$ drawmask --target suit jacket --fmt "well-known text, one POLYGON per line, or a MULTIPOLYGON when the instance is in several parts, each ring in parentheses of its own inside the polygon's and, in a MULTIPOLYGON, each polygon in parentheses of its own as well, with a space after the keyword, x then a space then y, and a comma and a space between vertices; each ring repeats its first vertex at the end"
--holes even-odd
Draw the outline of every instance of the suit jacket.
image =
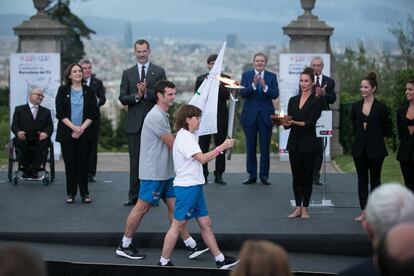
POLYGON ((368 117, 366 129, 363 128, 364 117, 362 112, 363 100, 353 103, 351 111, 351 116, 354 134, 354 139, 351 151, 352 156, 358 158, 363 155, 364 149, 368 157, 374 159, 384 157, 388 155, 384 140, 384 137, 390 136, 392 129, 392 125, 389 111, 384 104, 375 99, 373 103, 368 117))
MULTIPOLYGON (((58 124, 56 137, 56 141, 61 142, 67 142, 71 140, 72 130, 61 121, 65 118, 71 119, 71 100, 70 96, 71 86, 69 85, 64 85, 59 87, 55 102, 56 104, 56 116, 58 120, 58 124)), ((83 95, 84 95, 83 102, 83 123, 87 118, 93 121, 97 119, 97 109, 96 99, 91 89, 87 85, 82 85, 83 95)), ((84 132, 79 139, 91 140, 95 137, 92 131, 90 125, 84 132)))
POLYGON ((377 267, 375 266, 374 262, 373 257, 371 257, 367 259, 342 271, 337 275, 340 276, 373 276, 380 275, 380 273, 377 267))
POLYGON ((39 132, 44 132, 50 137, 53 131, 53 124, 51 116, 51 112, 49 109, 42 106, 39 106, 37 115, 35 120, 33 117, 29 104, 23 104, 25 105, 16 106, 13 116, 11 127, 12 132, 17 136, 18 131, 25 131, 27 139, 37 139, 39 132))
MULTIPOLYGON (((324 87, 326 84, 325 92, 325 96, 321 99, 323 99, 324 106, 324 110, 330 110, 330 106, 329 105, 334 103, 336 101, 335 82, 332 78, 329 77, 322 74, 321 87, 324 87)), ((315 86, 313 89, 313 92, 315 92, 315 86)))
POLYGON ((293 96, 289 99, 288 108, 288 115, 290 115, 294 121, 302 121, 306 123, 304 127, 293 125, 290 128, 290 132, 287 145, 287 150, 291 151, 310 152, 318 152, 322 151, 322 143, 321 139, 318 139, 316 135, 316 123, 321 115, 323 107, 323 104, 321 99, 313 94, 312 93, 302 107, 302 109, 299 109, 300 95, 293 96))
MULTIPOLYGON (((220 82, 219 89, 218 99, 217 116, 217 125, 221 125, 226 126, 228 123, 228 113, 227 100, 229 99, 230 91, 226 88, 224 83, 220 82)), ((197 77, 195 86, 194 91, 197 91, 198 89, 206 78, 208 74, 208 73, 203 74, 197 77)), ((221 74, 222 77, 230 78, 230 77, 224 74, 221 74)))
POLYGON ((399 136, 400 143, 396 159, 402 162, 410 162, 408 161, 414 162, 414 134, 410 134, 408 127, 409 123, 406 117, 407 112, 408 108, 408 104, 400 107, 397 111, 397 124, 399 136))
POLYGON ((105 91, 105 87, 103 86, 103 82, 99 79, 94 76, 96 75, 92 75, 91 77, 89 86, 92 91, 92 92, 96 99, 98 108, 97 109, 97 119, 95 120, 94 121, 90 127, 92 131, 93 131, 95 135, 98 135, 99 128, 100 122, 100 111, 99 107, 105 104, 106 100, 105 91))
POLYGON ((136 97, 138 90, 136 86, 139 81, 138 65, 135 65, 123 72, 120 88, 120 94, 119 99, 122 104, 128 106, 126 130, 127 134, 136 134, 141 130, 144 119, 147 114, 156 103, 156 97, 154 91, 156 82, 159 80, 166 80, 166 75, 164 69, 156 65, 149 63, 148 69, 146 74, 147 90, 146 96, 137 100, 136 97))
POLYGON ((252 85, 255 72, 254 70, 250 70, 245 72, 242 74, 241 85, 246 87, 240 91, 240 95, 245 99, 240 119, 240 123, 245 126, 251 126, 255 123, 257 116, 261 116, 264 121, 268 126, 272 126, 271 115, 274 114, 274 108, 273 104, 272 99, 276 99, 279 95, 278 84, 276 74, 268 71, 264 71, 263 76, 264 79, 268 88, 267 92, 259 95, 257 91, 253 89, 252 85))

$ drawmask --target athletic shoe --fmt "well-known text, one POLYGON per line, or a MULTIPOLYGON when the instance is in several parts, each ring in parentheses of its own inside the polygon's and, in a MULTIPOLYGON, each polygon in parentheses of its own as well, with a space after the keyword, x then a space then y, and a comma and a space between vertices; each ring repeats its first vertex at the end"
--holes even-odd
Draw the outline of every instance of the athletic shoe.
POLYGON ((189 251, 189 258, 192 259, 193 259, 199 256, 205 252, 209 250, 209 248, 203 243, 197 243, 195 247, 193 248, 192 248, 189 246, 186 247, 186 250, 189 251))
POLYGON ((162 265, 160 261, 158 264, 158 266, 168 266, 173 267, 174 265, 171 261, 167 261, 169 262, 165 265, 162 265))
POLYGON ((122 248, 122 244, 117 248, 116 253, 119 256, 137 260, 140 259, 144 259, 146 255, 144 254, 140 254, 134 245, 131 243, 128 247, 124 248, 123 246, 122 248))
POLYGON ((239 260, 233 257, 227 256, 225 254, 224 258, 225 257, 224 261, 220 262, 221 261, 216 261, 216 264, 219 269, 227 269, 235 265, 239 262, 239 260))

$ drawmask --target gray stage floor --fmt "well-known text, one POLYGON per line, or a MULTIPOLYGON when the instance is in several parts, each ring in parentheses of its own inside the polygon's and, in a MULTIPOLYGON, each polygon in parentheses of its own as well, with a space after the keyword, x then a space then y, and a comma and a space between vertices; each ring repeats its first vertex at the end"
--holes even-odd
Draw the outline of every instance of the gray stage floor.
MULTIPOLYGON (((271 186, 265 186, 260 184, 250 185, 242 185, 245 175, 240 173, 225 174, 228 185, 221 185, 210 183, 204 186, 208 208, 213 221, 215 233, 233 233, 246 234, 250 233, 267 234, 362 234, 361 225, 352 221, 359 211, 356 190, 355 176, 346 174, 328 174, 327 179, 327 198, 333 201, 335 208, 310 208, 310 220, 292 219, 286 218, 292 209, 290 202, 292 198, 291 179, 291 174, 271 174, 270 178, 271 186)), ((128 177, 127 173, 117 172, 99 173, 96 183, 90 183, 89 188, 93 203, 88 205, 81 202, 78 195, 75 204, 65 204, 65 187, 64 176, 63 172, 57 172, 55 182, 48 186, 43 186, 41 182, 22 182, 15 186, 5 180, 0 183, 0 232, 123 232, 124 222, 131 208, 121 205, 127 196, 128 177)), ((145 218, 139 231, 148 232, 159 232, 164 233, 168 228, 166 208, 162 203, 157 207, 153 208, 145 218)), ((314 186, 312 199, 317 200, 322 197, 321 186, 314 186)), ((6 172, 0 172, 0 179, 7 179, 6 172)), ((196 229, 193 222, 190 229, 196 229)))
MULTIPOLYGON (((6 172, 0 172, 0 198, 0 235, 4 237, 8 234, 30 234, 55 233, 81 235, 86 232, 89 237, 98 236, 106 233, 112 237, 111 241, 103 246, 87 246, 56 243, 29 243, 42 253, 47 260, 90 261, 97 263, 136 263, 116 257, 113 253, 117 243, 121 239, 126 218, 131 208, 121 205, 126 198, 128 187, 128 172, 98 172, 97 182, 89 184, 92 204, 83 204, 78 196, 74 205, 65 204, 65 185, 63 172, 57 172, 55 182, 46 187, 40 182, 22 182, 16 186, 8 183, 6 172)), ((245 186, 240 183, 247 177, 244 173, 226 173, 224 178, 229 182, 225 186, 212 183, 205 185, 206 198, 215 233, 219 235, 253 235, 257 237, 271 235, 286 235, 291 237, 303 235, 311 237, 325 235, 333 236, 350 235, 364 237, 364 233, 360 225, 352 220, 359 212, 357 197, 356 175, 332 173, 327 175, 327 199, 332 199, 335 208, 310 208, 310 220, 292 219, 286 218, 292 209, 290 202, 292 196, 291 175, 287 173, 275 173, 270 176, 271 187, 258 184, 245 186)), ((312 254, 301 254, 290 252, 292 265, 295 270, 335 272, 359 260, 361 258, 312 254)), ((144 219, 137 235, 144 232, 162 235, 168 230, 166 207, 162 204, 150 211, 144 219)), ((158 260, 160 248, 144 249, 149 253, 149 257, 143 264, 155 264, 158 260)), ((322 187, 314 186, 312 200, 320 200, 322 195, 322 187)), ((183 250, 177 250, 178 264, 187 265, 187 261, 183 250)), ((203 257, 200 266, 215 267, 210 257, 203 257)), ((197 225, 193 220, 189 225, 190 232, 198 233, 197 225)), ((0 246, 12 243, 0 238, 0 246)))

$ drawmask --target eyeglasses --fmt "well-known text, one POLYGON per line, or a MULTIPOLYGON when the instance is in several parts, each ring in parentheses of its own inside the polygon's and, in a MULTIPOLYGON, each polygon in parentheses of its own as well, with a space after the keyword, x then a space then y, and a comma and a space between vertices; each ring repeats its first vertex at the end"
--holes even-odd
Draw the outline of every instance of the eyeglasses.
POLYGON ((42 97, 43 99, 44 95, 40 93, 33 93, 31 94, 35 95, 39 97, 42 97))

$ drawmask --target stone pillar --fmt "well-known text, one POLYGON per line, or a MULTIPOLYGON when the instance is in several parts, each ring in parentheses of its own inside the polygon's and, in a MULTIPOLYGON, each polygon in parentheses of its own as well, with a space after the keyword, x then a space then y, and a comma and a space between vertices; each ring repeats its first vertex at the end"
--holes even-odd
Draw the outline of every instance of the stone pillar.
POLYGON ((290 37, 289 52, 294 53, 326 53, 330 54, 330 61, 331 65, 330 70, 331 77, 335 80, 335 89, 337 98, 335 102, 331 107, 333 112, 333 129, 334 133, 331 142, 331 155, 334 156, 343 154, 343 149, 339 142, 339 122, 340 86, 340 82, 336 74, 336 61, 331 49, 330 42, 330 37, 333 33, 334 28, 330 27, 323 21, 319 20, 317 16, 313 15, 311 11, 314 7, 316 0, 300 0, 302 8, 304 9, 304 14, 300 16, 295 20, 291 21, 288 25, 282 28, 284 33, 290 37))
POLYGON ((66 26, 50 18, 44 11, 50 1, 46 0, 33 0, 35 7, 38 11, 36 15, 32 16, 29 20, 25 21, 18 26, 14 28, 15 34, 19 37, 17 53, 61 53, 61 38, 66 32, 66 26))

